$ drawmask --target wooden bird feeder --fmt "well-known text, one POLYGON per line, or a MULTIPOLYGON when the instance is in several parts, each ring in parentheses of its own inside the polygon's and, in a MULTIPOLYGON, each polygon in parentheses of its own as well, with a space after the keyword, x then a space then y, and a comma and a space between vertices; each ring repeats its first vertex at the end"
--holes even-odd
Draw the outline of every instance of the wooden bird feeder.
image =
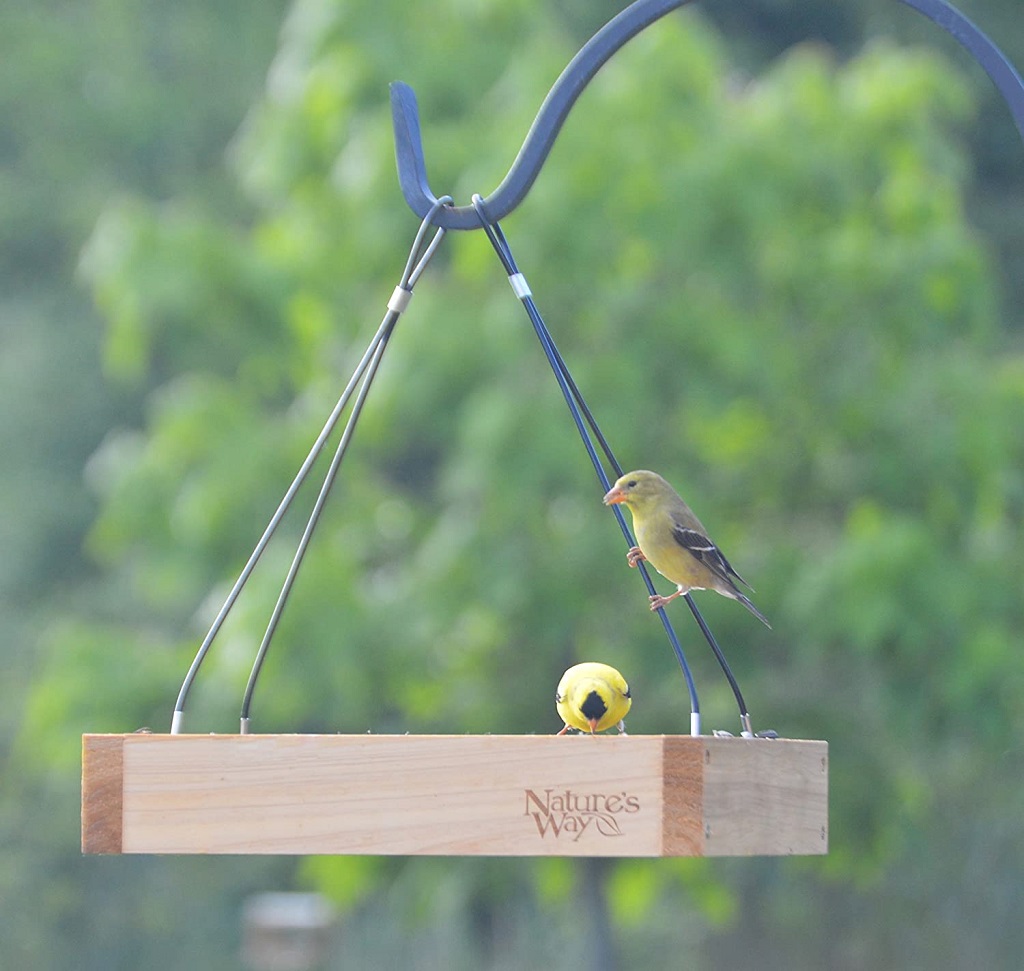
POLYGON ((86 854, 321 854, 641 857, 824 854, 828 847, 828 750, 826 742, 710 736, 598 736, 178 735, 132 734, 83 736, 82 849, 86 854))
MULTIPOLYGON (((600 477, 606 476, 584 426, 584 413, 613 466, 617 465, 561 360, 497 225, 528 193, 574 101, 601 66, 629 39, 686 0, 637 0, 593 36, 551 88, 512 168, 493 195, 459 208, 429 191, 414 93, 398 81, 391 88, 399 179, 407 203, 424 221, 402 280, 388 304, 388 315, 200 649, 180 694, 170 734, 90 735, 83 736, 82 849, 87 854, 345 854, 635 857, 824 854, 828 847, 828 745, 823 741, 753 738, 740 692, 708 630, 703 629, 738 697, 745 737, 702 736, 692 683, 690 736, 498 736, 249 735, 248 704, 263 657, 305 548, 301 545, 257 658, 243 705, 240 735, 181 735, 184 698, 210 643, 357 384, 364 382, 341 441, 346 444, 387 341, 443 231, 484 229, 502 258, 515 294, 526 306, 600 477), (412 267, 427 228, 439 233, 412 267)), ((1004 96, 1019 130, 1024 134, 1024 82, 992 41, 945 0, 900 0, 943 27, 973 55, 1004 96)), ((302 541, 307 542, 345 447, 341 444, 302 541)), ((684 673, 691 678, 680 648, 675 645, 684 673)))

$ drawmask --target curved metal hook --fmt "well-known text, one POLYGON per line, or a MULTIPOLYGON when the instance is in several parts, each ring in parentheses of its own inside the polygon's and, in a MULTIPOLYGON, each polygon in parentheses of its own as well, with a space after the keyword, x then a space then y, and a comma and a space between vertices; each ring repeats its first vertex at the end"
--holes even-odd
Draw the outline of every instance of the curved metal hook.
MULTIPOLYGON (((511 168, 495 191, 483 201, 490 219, 498 221, 517 207, 534 183, 567 116, 580 94, 604 63, 629 40, 653 22, 692 0, 637 0, 601 28, 575 56, 550 89, 511 168)), ((1024 139, 1024 82, 1011 63, 989 37, 945 0, 898 0, 926 16, 953 36, 976 60, 993 81, 1007 103, 1020 134, 1024 139)), ((416 96, 410 86, 397 80, 390 85, 398 173, 402 192, 411 209, 422 219, 437 202, 427 178, 416 96)), ((446 229, 471 230, 480 228, 479 216, 473 206, 448 207, 438 210, 431 223, 446 229)))

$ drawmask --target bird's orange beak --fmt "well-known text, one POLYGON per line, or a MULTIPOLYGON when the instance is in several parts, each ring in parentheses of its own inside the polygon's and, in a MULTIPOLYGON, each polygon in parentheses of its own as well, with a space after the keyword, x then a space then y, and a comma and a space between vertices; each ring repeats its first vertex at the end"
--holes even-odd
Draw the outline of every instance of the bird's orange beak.
POLYGON ((596 732, 599 719, 595 718, 589 718, 588 723, 590 726, 591 734, 595 734, 596 732))
POLYGON ((612 505, 622 503, 625 499, 625 494, 618 487, 614 487, 607 492, 603 498, 604 505, 612 505))

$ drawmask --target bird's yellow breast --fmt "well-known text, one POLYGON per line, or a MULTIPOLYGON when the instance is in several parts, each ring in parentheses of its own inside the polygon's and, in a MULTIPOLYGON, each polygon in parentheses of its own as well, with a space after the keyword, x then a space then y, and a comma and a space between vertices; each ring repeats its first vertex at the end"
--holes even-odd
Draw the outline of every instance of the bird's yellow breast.
POLYGON ((704 586, 707 569, 676 541, 673 534, 674 523, 670 513, 654 512, 646 516, 634 516, 634 529, 638 545, 649 563, 660 574, 675 584, 687 588, 704 586))

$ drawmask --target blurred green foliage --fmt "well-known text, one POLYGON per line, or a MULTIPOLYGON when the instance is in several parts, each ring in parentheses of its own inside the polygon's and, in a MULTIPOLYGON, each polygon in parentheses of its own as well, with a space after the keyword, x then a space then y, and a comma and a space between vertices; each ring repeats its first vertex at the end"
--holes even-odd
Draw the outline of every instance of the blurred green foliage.
MULTIPOLYGON (((940 53, 877 41, 858 51, 853 22, 837 26, 853 56, 841 61, 817 43, 769 60, 753 41, 740 45, 748 76, 699 12, 687 9, 643 33, 602 71, 578 104, 531 195, 504 226, 554 336, 624 466, 656 468, 674 481, 757 592, 774 632, 722 597, 696 595, 739 675, 758 726, 831 741, 831 854, 810 860, 553 861, 320 859, 301 861, 70 860, 75 834, 37 821, 0 872, 10 952, 43 968, 67 963, 68 939, 85 941, 76 967, 232 967, 234 935, 218 924, 246 891, 274 882, 321 888, 346 914, 337 965, 533 968, 559 954, 595 967, 668 966, 684 948, 695 967, 813 968, 1014 966, 1024 942, 1015 912, 1024 893, 1022 751, 1012 731, 1024 713, 1020 524, 1024 494, 1024 361, 1015 351, 990 248, 965 215, 972 170, 962 134, 977 123, 971 87, 940 53), (35 934, 12 890, 28 879, 54 933, 35 934)), ((40 660, 5 774, 18 783, 3 808, 8 834, 25 820, 24 805, 48 797, 67 808, 82 731, 163 729, 193 652, 381 317, 417 225, 395 187, 386 82, 400 75, 419 92, 432 185, 462 201, 497 184, 551 81, 608 11, 517 2, 349 3, 301 0, 291 8, 266 85, 230 149, 238 198, 185 190, 173 178, 109 202, 79 262, 107 325, 103 362, 132 404, 131 420, 107 434, 85 469, 100 510, 86 540, 93 572, 40 623, 40 660)), ((399 326, 275 641, 252 709, 257 731, 554 732, 553 688, 567 664, 593 658, 621 667, 633 689, 632 733, 681 733, 689 726, 685 688, 635 575, 543 356, 481 233, 448 237, 399 326)), ((304 518, 290 514, 217 641, 186 710, 189 731, 235 731, 242 688, 304 518)), ((730 694, 682 607, 673 614, 698 678, 707 727, 737 728, 730 694)), ((152 137, 187 123, 142 108, 152 137)))

